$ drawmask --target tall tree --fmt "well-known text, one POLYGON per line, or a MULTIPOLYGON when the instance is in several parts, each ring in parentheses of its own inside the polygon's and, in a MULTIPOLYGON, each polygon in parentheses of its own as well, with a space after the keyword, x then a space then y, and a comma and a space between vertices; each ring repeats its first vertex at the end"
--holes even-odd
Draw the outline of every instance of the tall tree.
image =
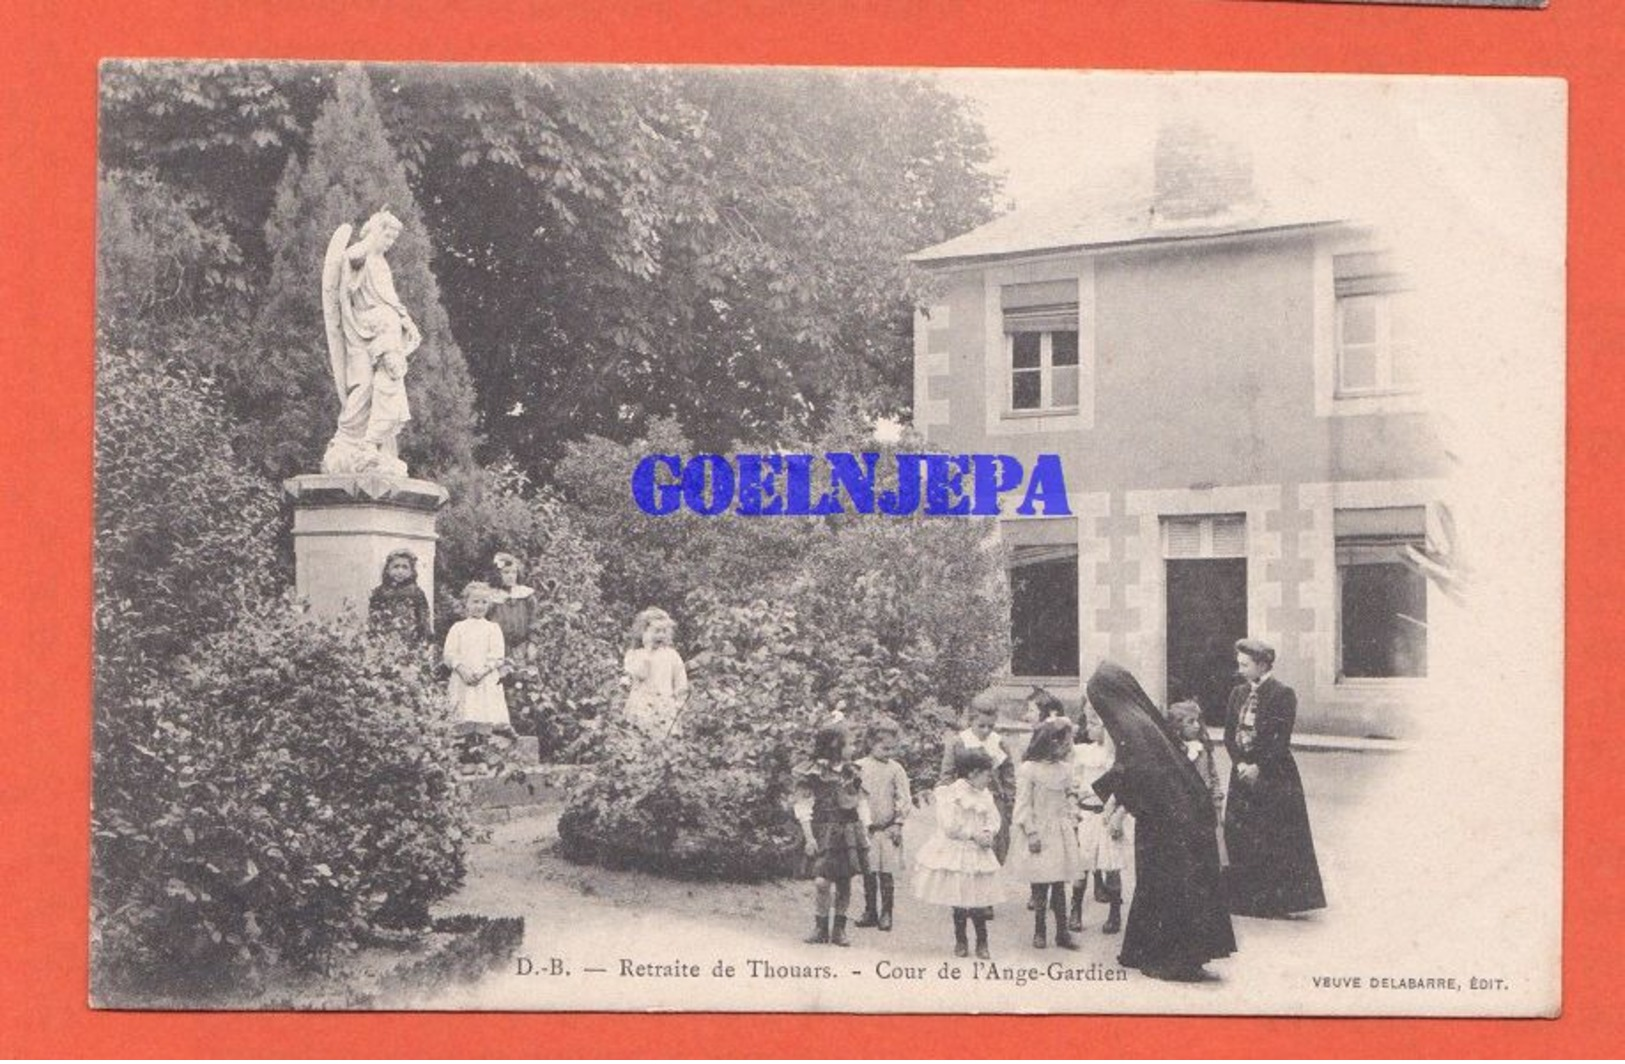
POLYGON ((334 93, 313 123, 307 160, 290 160, 279 186, 266 228, 266 241, 273 254, 270 283, 255 325, 253 351, 222 366, 236 410, 249 416, 242 426, 242 446, 275 476, 314 471, 333 428, 337 409, 326 351, 319 289, 323 256, 332 233, 342 223, 358 226, 375 211, 388 207, 404 224, 403 234, 389 254, 399 294, 424 332, 424 343, 413 356, 407 382, 414 417, 401 439, 402 454, 413 471, 432 474, 470 465, 475 441, 474 393, 464 358, 452 334, 431 264, 430 238, 402 165, 387 139, 365 71, 349 65, 334 78, 334 93))
POLYGON ((215 256, 208 271, 199 271, 164 289, 166 299, 183 298, 196 309, 202 296, 242 295, 264 280, 270 266, 263 236, 277 181, 290 155, 304 150, 314 115, 331 92, 331 79, 338 68, 334 64, 147 60, 105 62, 100 70, 99 161, 105 173, 126 178, 120 192, 139 197, 155 191, 185 209, 186 227, 227 252, 215 256))
POLYGON ((989 218, 998 182, 986 172, 988 142, 957 99, 914 77, 840 73, 494 68, 473 72, 406 66, 387 70, 386 118, 410 165, 436 235, 449 312, 470 352, 488 435, 529 470, 547 468, 569 440, 591 434, 626 441, 656 417, 675 416, 699 444, 721 448, 741 438, 815 429, 842 398, 872 413, 900 413, 908 405, 909 332, 916 287, 903 255, 989 218))

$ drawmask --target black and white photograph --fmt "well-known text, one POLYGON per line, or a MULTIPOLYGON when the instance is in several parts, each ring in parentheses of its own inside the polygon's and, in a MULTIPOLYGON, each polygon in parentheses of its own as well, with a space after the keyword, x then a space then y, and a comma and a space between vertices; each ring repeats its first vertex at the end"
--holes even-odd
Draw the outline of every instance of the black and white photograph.
POLYGON ((978 69, 501 65, 171 59, 103 62, 98 119, 90 1003, 102 1009, 395 1010, 1553 1016, 1561 1010, 1566 87, 1559 79, 978 69))

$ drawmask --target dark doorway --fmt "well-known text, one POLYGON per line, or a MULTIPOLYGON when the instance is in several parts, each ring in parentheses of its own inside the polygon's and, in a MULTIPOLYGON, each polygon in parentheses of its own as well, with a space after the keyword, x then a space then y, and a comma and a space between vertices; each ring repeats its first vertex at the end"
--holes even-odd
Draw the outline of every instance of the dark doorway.
POLYGON ((1175 678, 1182 682, 1188 694, 1200 703, 1207 723, 1223 725, 1227 695, 1237 682, 1233 644, 1248 634, 1246 559, 1242 558, 1167 560, 1167 668, 1171 695, 1175 678))

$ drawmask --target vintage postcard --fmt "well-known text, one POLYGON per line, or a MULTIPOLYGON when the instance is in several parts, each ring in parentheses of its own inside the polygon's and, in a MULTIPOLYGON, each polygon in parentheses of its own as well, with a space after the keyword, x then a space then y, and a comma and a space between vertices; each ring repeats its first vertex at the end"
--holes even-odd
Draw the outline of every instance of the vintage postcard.
POLYGON ((99 1008, 1552 1016, 1561 1010, 1566 86, 1551 79, 993 71, 393 64, 109 60, 100 77, 91 1002, 99 1008))

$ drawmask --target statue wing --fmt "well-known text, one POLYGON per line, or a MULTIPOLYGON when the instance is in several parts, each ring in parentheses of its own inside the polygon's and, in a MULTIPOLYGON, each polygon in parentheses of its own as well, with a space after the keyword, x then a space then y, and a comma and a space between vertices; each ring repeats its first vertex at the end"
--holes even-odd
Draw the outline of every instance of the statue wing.
POLYGON ((331 238, 324 257, 321 285, 321 303, 323 310, 326 337, 334 383, 340 404, 345 401, 349 383, 346 377, 346 353, 342 319, 341 288, 344 270, 344 259, 353 229, 348 223, 338 226, 331 238))

